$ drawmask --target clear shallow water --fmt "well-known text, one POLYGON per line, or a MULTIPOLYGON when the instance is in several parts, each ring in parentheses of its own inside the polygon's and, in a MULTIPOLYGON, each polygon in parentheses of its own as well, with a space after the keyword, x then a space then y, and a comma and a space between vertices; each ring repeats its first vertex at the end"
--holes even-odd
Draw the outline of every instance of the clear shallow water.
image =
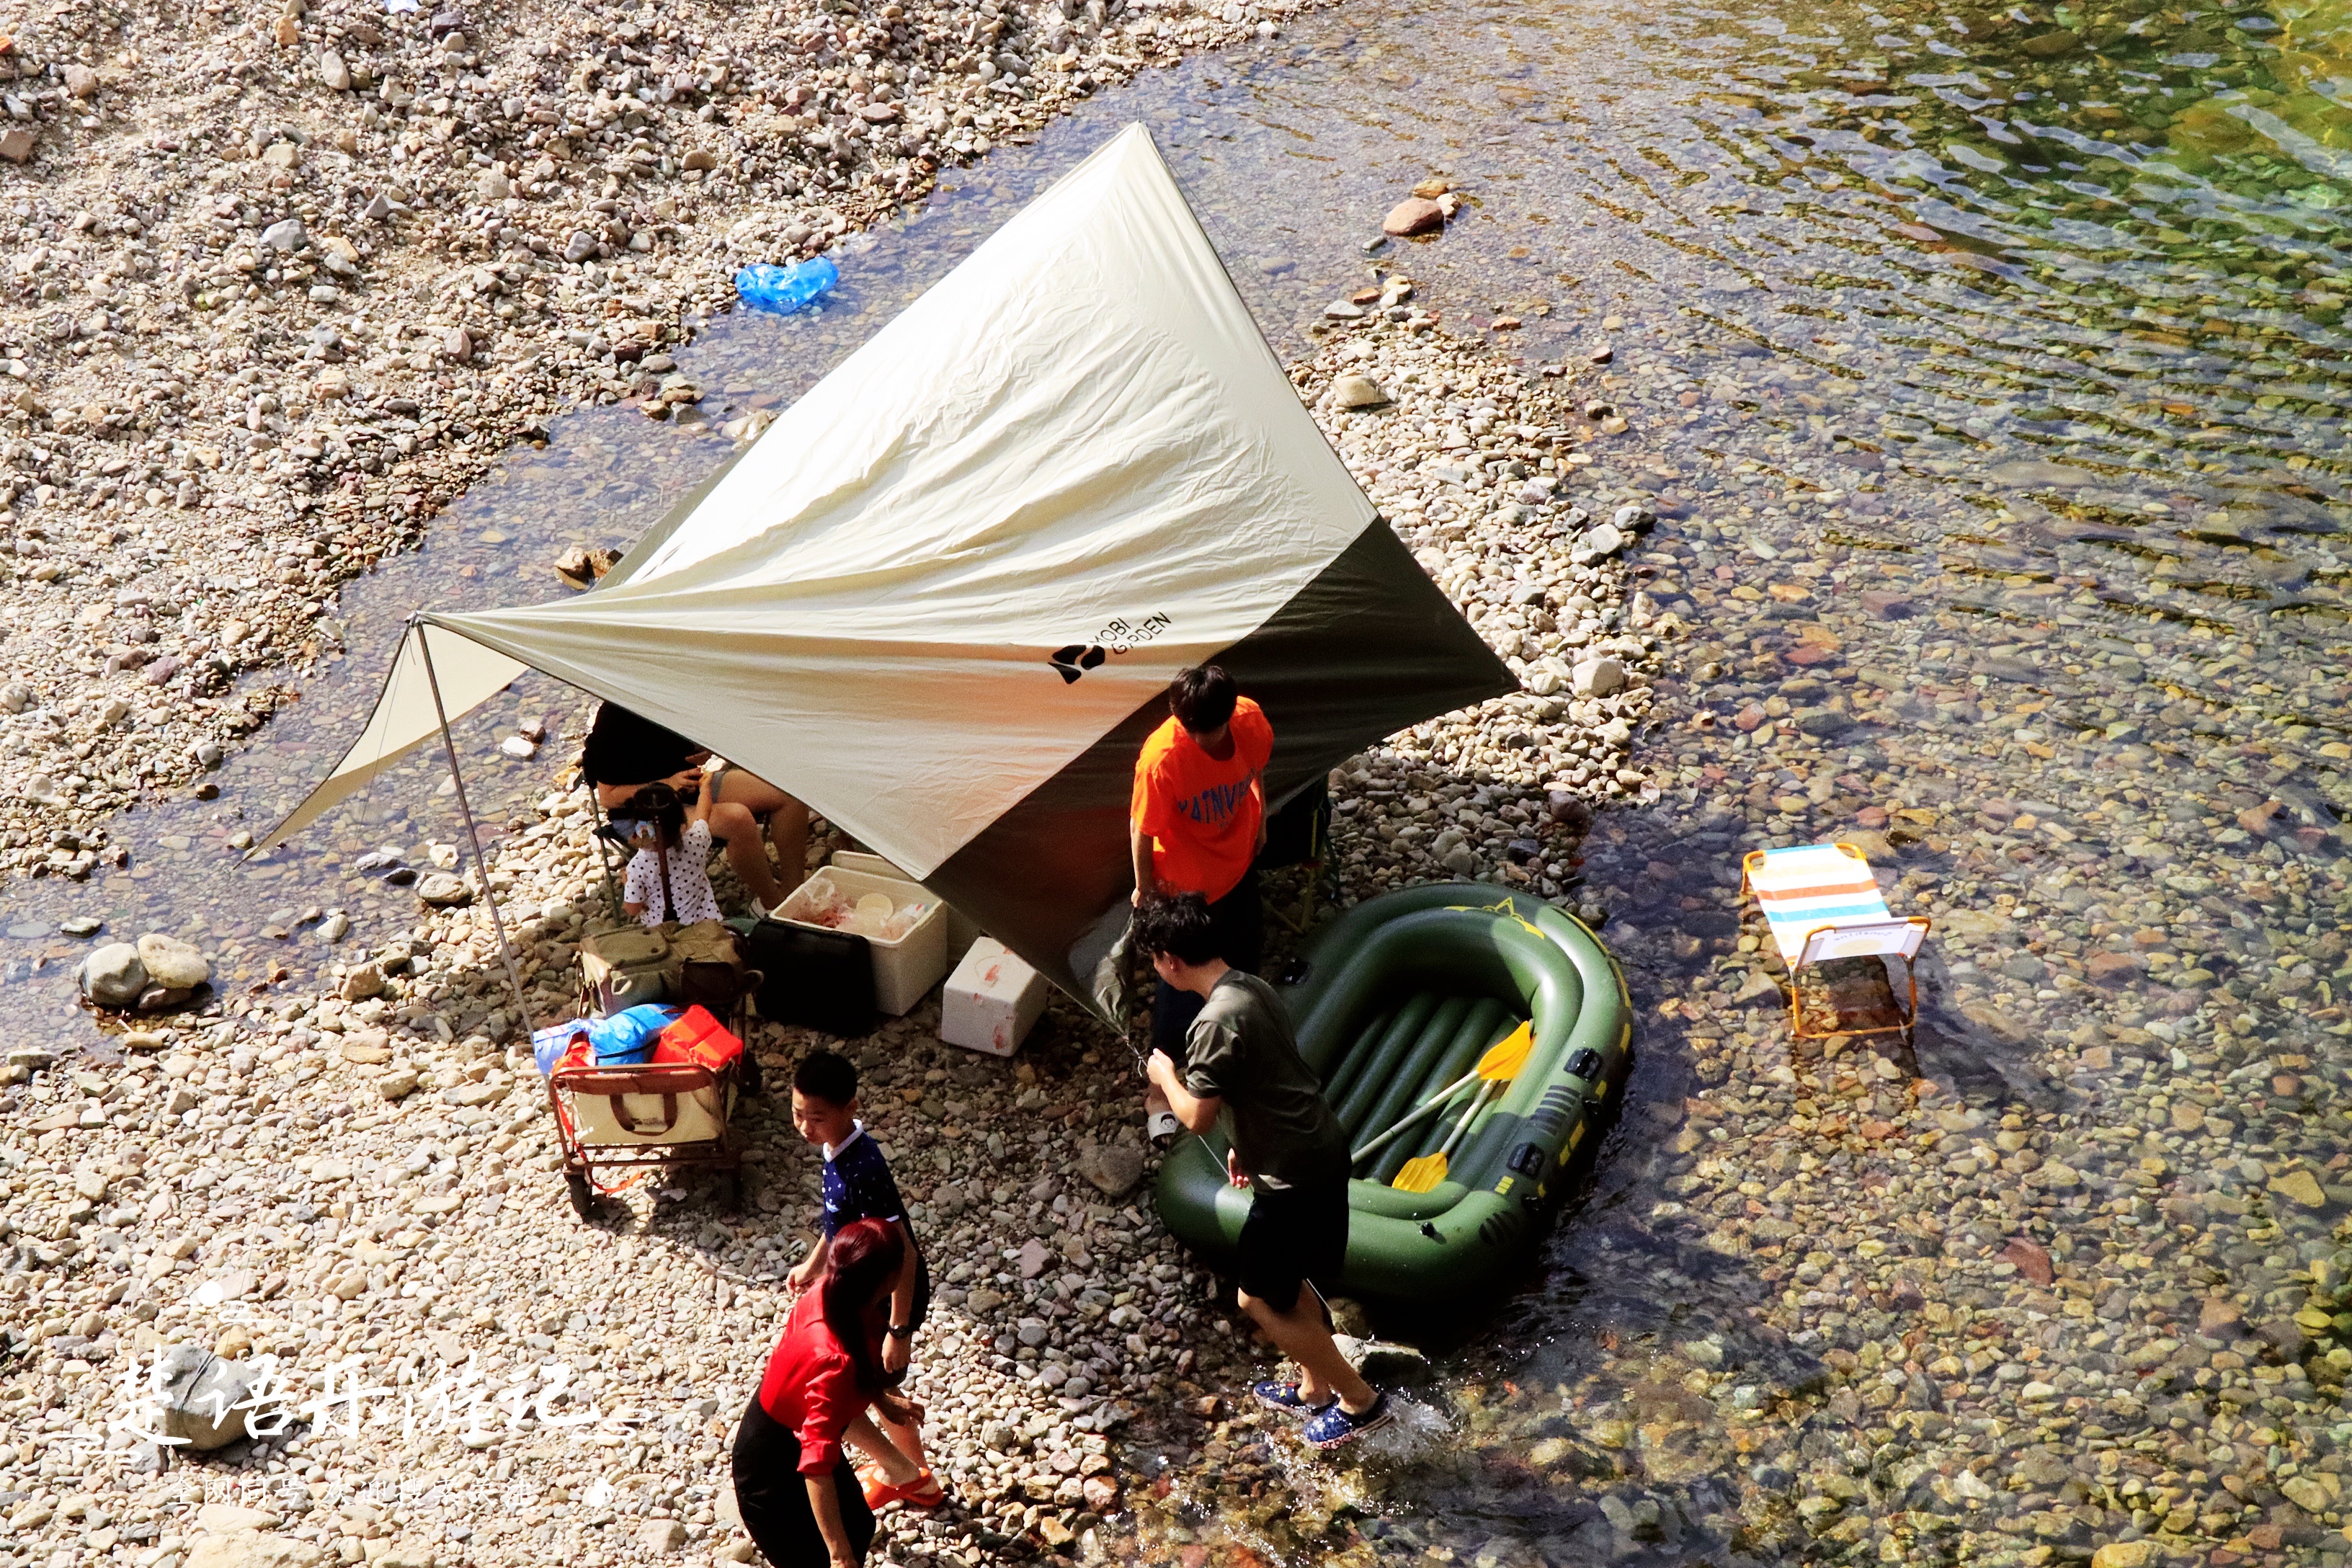
MULTIPOLYGON (((1813 1557, 1853 1548, 1925 1562, 2063 1552, 2159 1524, 2150 1488, 2190 1493, 2200 1551, 2253 1525, 2216 1510, 2225 1466, 2266 1520, 2290 1465, 2330 1458, 2343 1414, 2258 1412, 2136 1382, 2124 1335, 2168 1327, 2192 1344, 2209 1298, 2236 1301, 2249 1331, 2293 1317, 2344 1209, 2272 1193, 2295 1169, 2339 1184, 2344 973, 2347 599, 2345 244, 2347 18, 2341 7, 1651 7, 1350 5, 1256 47, 1149 77, 972 171, 845 261, 842 298, 817 319, 727 318, 680 355, 711 409, 790 398, 1118 123, 1150 123, 1280 353, 1306 354, 1320 309, 1383 265, 1407 270, 1450 331, 1492 334, 1529 363, 1577 363, 1577 394, 1613 404, 1631 428, 1589 441, 1588 489, 1653 496, 1665 521, 1637 564, 1649 597, 1689 627, 1662 723, 1642 741, 1664 797, 1604 817, 1585 853, 1645 1021, 1631 1103, 1529 1291, 1498 1309, 1486 1342, 1446 1358, 1428 1396, 1451 1436, 1333 1476, 1230 1433, 1141 1530, 1145 1550, 1299 1559, 1370 1554, 1480 1563, 1813 1557), (1937 917, 1918 1049, 1888 1064, 1790 1050, 1769 1003, 1744 1005, 1736 862, 1742 848, 1837 835, 1870 840, 1897 905, 1937 917), (2018 1130, 2081 1179, 2046 1194, 1947 1149, 1874 1155, 1824 1124, 1906 1110, 1915 1069, 1979 1138, 2018 1130), (1928 1371, 1963 1313, 1970 1339, 2072 1378, 2048 1406, 2021 1413, 1975 1372, 1928 1371), (1442 239, 1365 251, 1387 205, 1434 173, 1470 201, 1442 239), (2096 1305, 2085 1320, 1986 1270, 2021 1236, 2096 1305), (2021 1439, 2082 1464, 2076 1496, 2008 1489, 2021 1439), (1875 1382, 1833 1380, 1836 1353, 1893 1356, 1901 1406, 1946 1423, 1893 1424, 1875 1382), (1948 1494, 1970 1457, 1994 1458, 1999 1507, 1948 1494), (1769 1418, 1738 1413, 1739 1387, 1762 1389, 1769 1418)), ((345 591, 352 651, 223 773, 224 800, 128 819, 142 884, 12 889, 12 915, 192 910, 248 971, 316 951, 251 934, 275 899, 216 847, 239 826, 259 828, 331 761, 413 604, 548 592, 557 547, 625 538, 725 455, 720 439, 608 411, 573 416, 437 523, 429 547, 345 591)), ((409 906, 344 872, 358 848, 455 837, 432 759, 261 868, 388 936, 409 906)), ((541 685, 468 726, 485 820, 545 787, 546 772, 488 754, 515 719, 570 705, 541 685)), ((9 942, 42 1034, 67 1007, 62 940, 9 942)), ((2236 1554, 2326 1560, 2304 1535, 2236 1554)), ((2282 1359, 2215 1323, 2221 1353, 2282 1359)))

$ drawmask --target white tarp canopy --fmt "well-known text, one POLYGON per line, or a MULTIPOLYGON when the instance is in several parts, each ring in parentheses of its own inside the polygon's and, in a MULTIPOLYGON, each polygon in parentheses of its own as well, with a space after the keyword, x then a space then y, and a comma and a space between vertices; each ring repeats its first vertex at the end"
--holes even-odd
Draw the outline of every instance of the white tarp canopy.
MULTIPOLYGON (((1067 986, 1100 955, 1074 950, 1120 891, 1126 764, 1181 667, 1221 657, 1276 721, 1276 785, 1299 783, 1380 734, 1511 687, 1509 676, 1412 564, 1313 424, 1145 132, 1130 126, 1041 196, 793 406, 719 480, 649 535, 595 591, 551 604, 474 613, 422 612, 443 704, 453 718, 534 668, 675 729, 772 782, 953 901, 1067 986), (1255 638, 1274 665, 1254 681, 1244 647, 1255 638)), ((272 836, 282 840, 437 729, 417 637, 408 639, 364 733, 331 776, 272 836)))

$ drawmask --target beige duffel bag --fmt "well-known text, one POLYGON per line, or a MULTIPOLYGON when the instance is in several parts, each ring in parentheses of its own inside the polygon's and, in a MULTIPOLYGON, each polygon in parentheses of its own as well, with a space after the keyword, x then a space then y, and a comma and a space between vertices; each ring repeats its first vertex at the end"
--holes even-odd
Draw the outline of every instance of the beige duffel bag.
POLYGON ((659 1065, 568 1069, 556 1083, 578 1142, 592 1147, 617 1145, 680 1145, 720 1140, 733 1107, 734 1088, 716 1082, 708 1068, 689 1065, 659 1065))

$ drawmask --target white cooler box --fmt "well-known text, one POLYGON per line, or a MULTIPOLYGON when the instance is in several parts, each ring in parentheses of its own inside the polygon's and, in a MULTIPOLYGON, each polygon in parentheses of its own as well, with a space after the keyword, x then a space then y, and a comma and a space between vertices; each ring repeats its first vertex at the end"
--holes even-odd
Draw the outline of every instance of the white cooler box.
POLYGON ((943 988, 940 1037, 945 1042, 1000 1057, 1013 1055, 1041 1015, 1048 1000, 1049 982, 995 939, 982 936, 974 942, 943 988))
MULTIPOLYGON (((835 853, 829 864, 838 868, 895 879, 918 889, 921 886, 884 858, 866 851, 845 850, 835 853)), ((978 925, 951 905, 940 900, 946 912, 946 952, 950 964, 959 963, 982 932, 978 925)), ((933 897, 924 889, 923 897, 933 897)))
POLYGON ((929 907, 906 935, 894 941, 868 936, 877 1009, 899 1016, 910 1010, 947 973, 947 911, 943 901, 919 886, 894 878, 829 866, 820 868, 772 913, 772 918, 816 930, 841 930, 810 919, 830 891, 838 892, 852 906, 863 896, 880 892, 899 907, 918 901, 929 907))

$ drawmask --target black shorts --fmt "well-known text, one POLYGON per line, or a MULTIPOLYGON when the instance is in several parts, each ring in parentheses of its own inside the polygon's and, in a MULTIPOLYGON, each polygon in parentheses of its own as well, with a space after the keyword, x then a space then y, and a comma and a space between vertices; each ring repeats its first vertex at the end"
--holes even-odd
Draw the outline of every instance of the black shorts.
POLYGON ((1344 1264, 1349 1220, 1347 1179, 1286 1188, 1256 1187, 1239 1237, 1239 1285, 1244 1293, 1266 1302, 1276 1312, 1287 1313, 1297 1305, 1302 1281, 1314 1280, 1327 1291, 1337 1285, 1344 1264))

